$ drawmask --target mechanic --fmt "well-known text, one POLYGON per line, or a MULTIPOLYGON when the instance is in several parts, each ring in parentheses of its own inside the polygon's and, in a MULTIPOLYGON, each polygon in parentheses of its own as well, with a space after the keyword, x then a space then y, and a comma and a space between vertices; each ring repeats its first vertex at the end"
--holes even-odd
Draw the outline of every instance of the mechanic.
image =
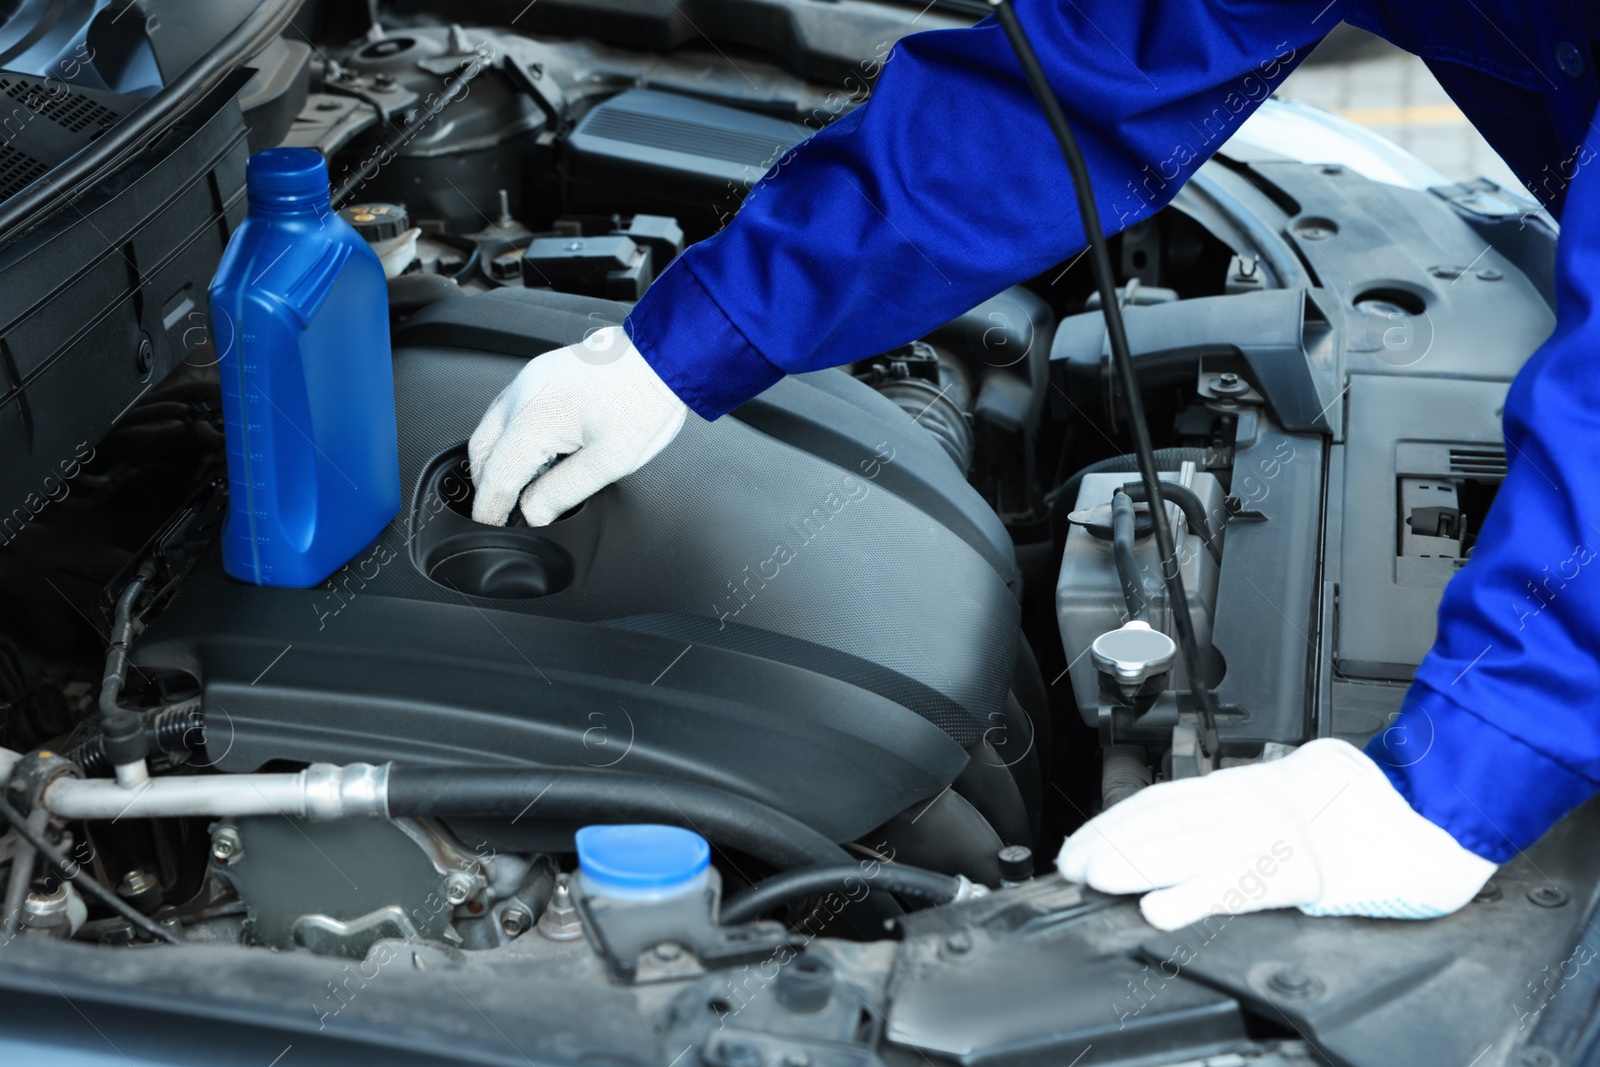
MULTIPOLYGON (((1600 540, 1600 318, 1600 177, 1596 177, 1599 4, 1486 1, 1466 5, 1365 0, 1079 0, 1016 0, 1017 10, 1086 155, 1105 229, 1120 230, 1156 212, 1342 17, 1418 55, 1531 191, 1564 223, 1557 254, 1558 327, 1515 379, 1502 415, 1509 469, 1469 562, 1444 591, 1436 642, 1417 672, 1398 719, 1361 750, 1336 739, 1315 740, 1284 758, 1149 787, 1087 823, 1065 843, 1057 862, 1064 876, 1111 893, 1141 892, 1145 918, 1169 930, 1213 914, 1297 905, 1305 913, 1426 919, 1465 905, 1495 871, 1600 788, 1600 620, 1590 561, 1600 540)), ((868 102, 782 156, 722 232, 689 248, 652 285, 624 324, 532 361, 493 403, 469 442, 478 521, 500 524, 515 505, 538 526, 643 465, 671 441, 689 415, 715 420, 788 374, 831 367, 895 348, 1076 253, 1085 243, 1063 158, 1001 29, 992 17, 972 28, 910 35, 896 45, 868 102)))

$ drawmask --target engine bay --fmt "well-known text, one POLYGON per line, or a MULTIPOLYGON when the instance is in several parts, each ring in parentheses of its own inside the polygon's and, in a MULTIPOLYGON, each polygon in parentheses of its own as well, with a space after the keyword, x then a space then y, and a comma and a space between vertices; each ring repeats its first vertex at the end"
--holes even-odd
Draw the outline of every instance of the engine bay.
MULTIPOLYGON (((741 1015, 728 972, 820 936, 836 946, 838 973, 807 1023, 834 1052, 864 1055, 885 1038, 965 1062, 940 1017, 960 991, 931 974, 972 947, 960 923, 1106 906, 1049 874, 1060 841, 1099 810, 1149 783, 1198 773, 1187 672, 1170 659, 1130 675, 1101 641, 1136 617, 1169 634, 1172 622, 1089 267, 1072 259, 1003 292, 926 336, 843 368, 790 377, 719 421, 691 420, 663 454, 546 527, 476 525, 464 444, 485 408, 529 359, 615 324, 684 247, 716 233, 784 151, 866 98, 885 51, 915 13, 846 12, 834 52, 798 31, 788 51, 728 54, 649 19, 615 23, 581 6, 430 5, 398 4, 374 37, 352 7, 278 39, 214 121, 233 126, 217 217, 238 223, 247 151, 280 143, 324 152, 341 212, 386 264, 404 502, 376 542, 312 589, 251 587, 223 574, 218 541, 227 498, 215 338, 176 303, 147 383, 105 433, 46 458, 54 483, 18 468, 0 563, 0 684, 10 803, 142 916, 182 941, 370 966, 381 957, 548 965, 543 983, 661 983, 659 1031, 699 1043, 703 1024, 741 1015), (703 832, 723 902, 806 860, 921 867, 995 892, 928 909, 909 892, 855 909, 810 893, 734 935, 700 920, 656 937, 608 924, 575 890, 574 830, 651 815, 703 832), (137 713, 154 777, 143 799, 110 809, 116 739, 102 733, 110 644, 113 703, 137 713), (890 1021, 872 1011, 894 943, 921 954, 920 989, 890 1021), (464 801, 450 775, 471 769, 500 791, 464 801), (214 808, 188 811, 173 781, 214 808)), ((1319 736, 1363 742, 1390 722, 1431 638, 1440 591, 1471 550, 1505 464, 1497 412, 1515 371, 1552 328, 1552 225, 1491 187, 1401 188, 1338 164, 1300 162, 1239 138, 1155 216, 1112 238, 1123 310, 1217 716, 1224 766, 1271 758, 1319 736)), ((12 937, 139 948, 149 933, 71 887, 19 843, 0 859, 12 937)), ((1237 1021, 1216 988, 1173 984, 1146 1024, 1228 1043, 1287 1029, 1237 1021)), ((1050 979, 1103 1000, 1143 967, 1113 953, 1050 979)), ((742 1019, 754 1028, 818 996, 794 976, 742 1019)), ((1119 929, 1074 928, 1094 946, 1137 943, 1125 911, 1119 929)), ((706 1062, 762 1063, 706 1046, 706 1062)), ((329 1019, 351 998, 318 1001, 329 1019)))

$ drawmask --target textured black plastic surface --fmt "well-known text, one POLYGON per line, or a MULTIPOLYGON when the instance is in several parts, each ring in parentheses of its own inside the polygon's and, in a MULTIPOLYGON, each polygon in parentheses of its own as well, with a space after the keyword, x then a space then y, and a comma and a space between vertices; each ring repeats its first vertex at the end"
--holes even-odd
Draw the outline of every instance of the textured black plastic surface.
POLYGON ((652 204, 679 204, 699 208, 741 192, 758 181, 783 153, 812 132, 803 125, 692 98, 645 89, 633 89, 615 96, 589 111, 573 129, 562 150, 574 205, 607 203, 617 198, 639 203, 641 194, 652 204))
MULTIPOLYGON (((233 99, 250 74, 238 72, 188 112, 154 147, 88 195, 0 253, 0 439, 0 503, 5 539, 41 506, 39 502, 80 447, 95 444, 138 396, 208 342, 204 295, 232 227, 242 218, 246 131, 233 99)), ((193 358, 198 366, 215 361, 203 352, 193 358)))
MULTIPOLYGON (((240 770, 270 759, 384 759, 603 766, 676 775, 740 790, 805 820, 838 840, 857 835, 950 785, 1006 700, 1018 650, 1018 603, 998 570, 961 537, 885 486, 900 457, 932 449, 950 486, 964 488, 952 466, 903 414, 833 462, 757 431, 739 419, 689 420, 679 437, 647 467, 601 492, 568 517, 540 530, 479 527, 457 510, 466 491, 460 448, 489 402, 525 362, 519 356, 407 346, 394 357, 406 502, 380 540, 318 590, 290 591, 236 586, 205 560, 141 643, 140 661, 191 669, 204 682, 208 711, 233 741, 220 766, 240 770), (570 584, 540 596, 489 599, 427 577, 463 538, 528 553, 556 550, 570 563, 570 584)), ((570 297, 525 291, 519 298, 465 297, 436 305, 523 316, 519 337, 563 323, 540 342, 569 343, 595 324, 570 297)), ((796 385, 841 416, 860 413, 847 401, 796 385)), ((836 374, 840 387, 877 399, 868 388, 836 374)))

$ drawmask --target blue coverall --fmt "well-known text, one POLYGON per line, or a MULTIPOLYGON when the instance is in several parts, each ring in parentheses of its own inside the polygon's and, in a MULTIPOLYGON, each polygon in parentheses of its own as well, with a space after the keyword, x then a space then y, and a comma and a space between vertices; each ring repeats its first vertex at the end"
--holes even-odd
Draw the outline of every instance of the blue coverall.
MULTIPOLYGON (((1600 177, 1596 177, 1600 4, 1568 0, 1330 0, 1016 0, 1018 12, 1082 144, 1104 225, 1112 233, 1156 212, 1341 18, 1417 53, 1523 182, 1564 224, 1558 248, 1558 326, 1514 381, 1503 415, 1509 470, 1472 556, 1444 593, 1436 643, 1419 668, 1398 720, 1367 747, 1414 809, 1493 862, 1509 859, 1600 788, 1600 482, 1600 316, 1600 177), (1531 587, 1543 608, 1528 611, 1531 587)), ((715 419, 788 374, 834 366, 899 346, 1075 253, 1084 243, 1064 162, 1001 30, 992 17, 974 27, 907 36, 889 54, 869 105, 853 110, 782 157, 722 233, 687 250, 649 289, 626 323, 629 336, 664 381, 701 416, 715 419)))

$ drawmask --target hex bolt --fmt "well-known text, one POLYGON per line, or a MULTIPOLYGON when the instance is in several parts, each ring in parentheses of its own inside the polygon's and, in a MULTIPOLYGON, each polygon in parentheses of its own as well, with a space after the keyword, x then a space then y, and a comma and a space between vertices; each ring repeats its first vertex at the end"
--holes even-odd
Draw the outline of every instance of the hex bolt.
POLYGON ((473 878, 463 872, 451 872, 444 880, 443 887, 444 897, 450 905, 459 905, 466 902, 471 895, 475 887, 473 878))
POLYGON ((1229 372, 1224 372, 1213 377, 1210 381, 1210 386, 1213 392, 1226 395, 1234 395, 1243 393, 1248 389, 1248 385, 1243 381, 1237 373, 1229 372))
POLYGON ((1317 982, 1311 974, 1298 967, 1288 966, 1278 970, 1270 976, 1268 983, 1273 990, 1283 996, 1293 998, 1303 998, 1311 996, 1316 990, 1317 982))
POLYGON ((504 933, 509 937, 516 937, 527 931, 531 927, 532 921, 529 913, 524 907, 512 905, 503 911, 501 917, 501 926, 504 933))
POLYGON ((663 942, 654 946, 652 951, 655 958, 662 962, 671 962, 680 958, 683 953, 683 947, 674 942, 663 942))
POLYGON ((1486 268, 1477 273, 1478 278, 1485 281, 1498 281, 1504 278, 1503 273, 1498 270, 1491 268, 1486 268))
POLYGON ((1473 902, 1486 903, 1497 901, 1503 898, 1503 891, 1497 882, 1490 880, 1481 887, 1473 898, 1473 902))
POLYGON ((945 938, 944 947, 949 954, 956 955, 964 955, 972 950, 973 940, 970 932, 958 930, 951 933, 945 938))
POLYGON ((800 1049, 792 1049, 783 1053, 779 1060, 781 1067, 810 1067, 812 1060, 808 1053, 800 1049))
POLYGON ((1530 1047, 1522 1052, 1516 1062, 1517 1067, 1557 1067, 1559 1061, 1557 1056, 1548 1049, 1540 1047, 1530 1047))
POLYGON ((225 825, 219 827, 213 832, 211 842, 211 857, 220 864, 231 865, 237 862, 242 855, 243 843, 236 828, 225 825))
POLYGON ((1553 884, 1546 884, 1530 888, 1525 895, 1529 901, 1537 906, 1544 908, 1555 908, 1563 906, 1568 902, 1569 896, 1565 891, 1553 884))
POLYGON ((118 894, 124 897, 131 897, 140 895, 156 887, 156 882, 148 872, 139 868, 135 868, 128 871, 118 885, 118 894))

